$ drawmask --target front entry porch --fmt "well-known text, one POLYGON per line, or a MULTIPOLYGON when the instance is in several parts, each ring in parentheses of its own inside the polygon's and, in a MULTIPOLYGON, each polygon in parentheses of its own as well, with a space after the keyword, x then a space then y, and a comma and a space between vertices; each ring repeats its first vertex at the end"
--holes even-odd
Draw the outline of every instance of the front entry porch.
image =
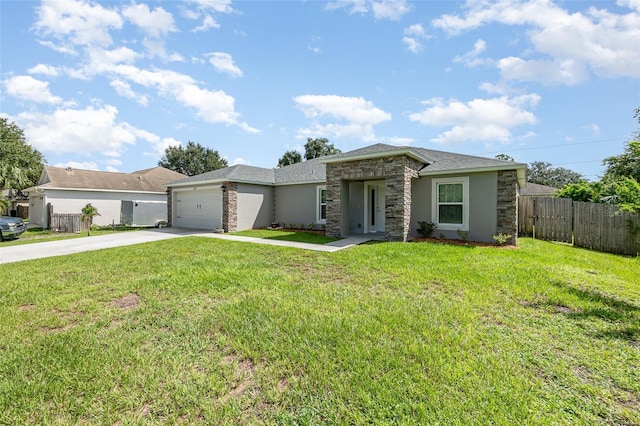
POLYGON ((421 163, 404 155, 387 157, 340 162, 328 162, 326 171, 327 187, 327 235, 341 237, 358 234, 371 235, 383 235, 386 241, 407 241, 409 237, 409 223, 411 216, 411 180, 417 178, 421 163))

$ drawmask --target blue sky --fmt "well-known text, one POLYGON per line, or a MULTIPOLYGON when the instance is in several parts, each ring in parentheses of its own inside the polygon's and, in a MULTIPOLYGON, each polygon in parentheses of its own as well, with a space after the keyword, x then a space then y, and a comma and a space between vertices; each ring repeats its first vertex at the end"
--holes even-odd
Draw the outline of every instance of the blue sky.
POLYGON ((42 152, 50 165, 128 172, 155 166, 166 147, 191 141, 213 148, 231 163, 273 168, 285 150, 302 149, 307 137, 326 137, 343 152, 376 143, 414 146, 491 157, 503 152, 522 162, 545 161, 577 171, 592 181, 602 174, 602 158, 622 153, 626 141, 638 126, 632 112, 640 103, 640 0, 598 1, 424 1, 386 0, 288 1, 173 0, 169 1, 4 0, 0 1, 0 114, 23 128, 30 143, 42 152))

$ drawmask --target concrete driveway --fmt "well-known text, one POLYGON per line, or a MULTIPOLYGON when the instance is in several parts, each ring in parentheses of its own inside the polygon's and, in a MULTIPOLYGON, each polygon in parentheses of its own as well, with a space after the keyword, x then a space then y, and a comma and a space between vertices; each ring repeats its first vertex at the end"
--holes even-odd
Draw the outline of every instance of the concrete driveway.
POLYGON ((102 249, 136 244, 162 240, 197 234, 198 232, 176 229, 155 229, 117 233, 106 235, 77 238, 55 241, 28 244, 3 247, 0 243, 0 264, 64 255, 102 249))

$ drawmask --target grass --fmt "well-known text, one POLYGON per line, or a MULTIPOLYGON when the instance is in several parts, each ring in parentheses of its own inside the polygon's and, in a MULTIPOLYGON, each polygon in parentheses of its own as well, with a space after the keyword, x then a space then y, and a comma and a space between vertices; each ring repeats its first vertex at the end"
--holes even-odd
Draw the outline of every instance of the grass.
POLYGON ((0 373, 0 424, 154 424, 159 423, 244 424, 640 424, 640 260, 522 238, 518 249, 410 243, 370 244, 331 254, 194 237, 159 242, 0 266, 0 373))
MULTIPOLYGON (((18 239, 8 239, 0 243, 0 247, 37 243, 47 241, 52 241, 69 239, 87 237, 87 232, 83 231, 76 233, 62 233, 40 228, 28 228, 18 239)), ((125 232, 134 231, 147 228, 139 228, 118 226, 116 227, 106 227, 97 229, 91 231, 91 236, 105 235, 120 232, 125 232)))
POLYGON ((268 239, 299 242, 315 244, 324 244, 338 240, 338 238, 333 237, 329 237, 321 233, 292 230, 277 230, 255 229, 253 230, 240 231, 230 234, 234 235, 250 237, 264 239, 268 239))

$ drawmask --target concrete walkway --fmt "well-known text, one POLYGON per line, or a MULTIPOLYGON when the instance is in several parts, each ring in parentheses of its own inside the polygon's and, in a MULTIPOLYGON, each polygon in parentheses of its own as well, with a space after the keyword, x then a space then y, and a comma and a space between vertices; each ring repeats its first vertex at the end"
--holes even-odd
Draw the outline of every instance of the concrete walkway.
POLYGON ((223 234, 208 233, 204 234, 197 234, 200 236, 223 239, 227 240, 259 244, 276 246, 291 247, 301 249, 325 252, 334 252, 358 245, 371 240, 372 239, 364 236, 349 237, 329 243, 323 245, 319 244, 315 244, 298 242, 269 239, 264 239, 223 234))
POLYGON ((351 237, 329 243, 325 245, 246 237, 175 228, 166 228, 127 232, 122 232, 113 234, 87 237, 3 247, 0 242, 0 264, 50 257, 136 244, 188 236, 198 236, 258 244, 287 247, 324 252, 333 252, 352 247, 370 240, 371 239, 364 236, 351 237))

